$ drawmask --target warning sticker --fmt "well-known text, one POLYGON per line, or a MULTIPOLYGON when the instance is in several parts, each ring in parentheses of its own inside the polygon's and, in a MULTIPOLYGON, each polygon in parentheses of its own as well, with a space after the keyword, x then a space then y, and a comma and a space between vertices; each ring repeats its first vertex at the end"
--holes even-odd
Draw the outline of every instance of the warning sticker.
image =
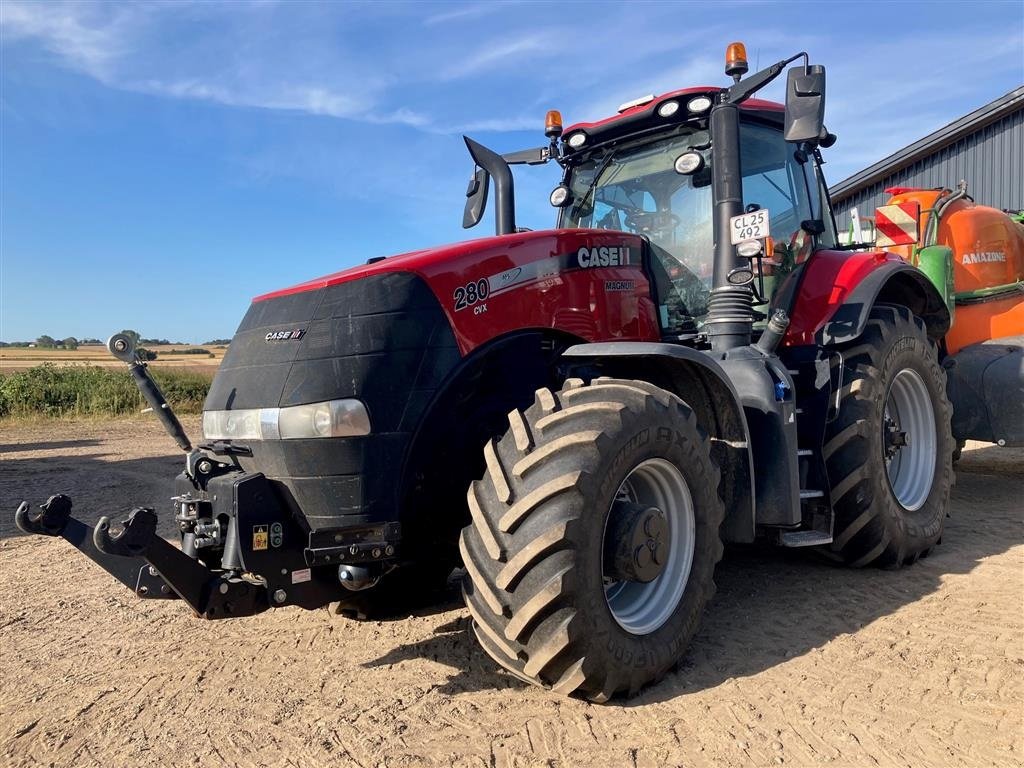
POLYGON ((269 545, 268 525, 258 525, 253 527, 252 551, 267 550, 269 545))
POLYGON ((918 239, 918 223, 920 215, 920 208, 917 202, 908 201, 876 208, 875 224, 876 228, 876 247, 880 248, 901 245, 908 245, 916 243, 918 239))
POLYGON ((311 581, 311 569, 307 568, 293 571, 291 575, 291 580, 292 584, 302 583, 311 581))

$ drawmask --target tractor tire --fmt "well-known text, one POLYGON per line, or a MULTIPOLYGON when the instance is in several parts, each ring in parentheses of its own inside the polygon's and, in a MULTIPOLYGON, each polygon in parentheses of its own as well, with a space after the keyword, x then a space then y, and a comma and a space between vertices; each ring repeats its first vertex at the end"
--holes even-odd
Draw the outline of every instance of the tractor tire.
POLYGON ((834 537, 830 553, 841 562, 854 567, 873 565, 895 569, 925 556, 941 537, 950 502, 955 444, 951 431, 951 408, 946 393, 945 375, 921 319, 902 306, 878 305, 871 312, 864 333, 854 342, 841 348, 844 360, 838 415, 826 428, 824 451, 835 514, 834 537))
POLYGON ((684 653, 714 590, 713 574, 723 550, 718 531, 724 516, 719 470, 710 456, 710 441, 698 428, 692 410, 676 396, 648 383, 600 378, 587 385, 577 378, 567 381, 560 392, 538 389, 533 406, 509 413, 509 432, 485 446, 486 472, 467 492, 472 521, 461 533, 460 546, 466 571, 463 590, 478 641, 495 661, 519 679, 601 703, 622 692, 632 693, 664 676, 684 653))

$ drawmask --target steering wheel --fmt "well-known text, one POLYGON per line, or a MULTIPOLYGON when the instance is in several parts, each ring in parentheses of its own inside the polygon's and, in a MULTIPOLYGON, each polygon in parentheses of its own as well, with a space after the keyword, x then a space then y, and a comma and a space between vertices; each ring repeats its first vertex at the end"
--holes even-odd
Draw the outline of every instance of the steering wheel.
POLYGON ((642 234, 651 234, 655 232, 672 232, 681 224, 681 217, 669 212, 648 212, 635 209, 627 210, 625 224, 635 232, 642 234))

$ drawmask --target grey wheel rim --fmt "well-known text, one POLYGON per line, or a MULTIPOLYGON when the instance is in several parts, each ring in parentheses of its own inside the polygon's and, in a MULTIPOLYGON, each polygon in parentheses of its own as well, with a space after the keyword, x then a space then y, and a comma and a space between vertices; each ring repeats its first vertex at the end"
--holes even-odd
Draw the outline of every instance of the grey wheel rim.
POLYGON ((906 367, 898 373, 890 386, 885 405, 882 444, 889 484, 895 498, 903 508, 909 511, 916 511, 924 505, 930 493, 934 481, 937 444, 937 433, 932 399, 924 380, 917 371, 906 367))
POLYGON ((695 546, 695 517, 693 500, 685 479, 677 467, 665 459, 656 458, 646 460, 632 470, 621 485, 616 498, 627 498, 634 502, 657 507, 664 512, 668 523, 668 552, 662 571, 653 581, 646 583, 615 580, 605 577, 605 597, 612 615, 621 627, 632 634, 646 635, 660 628, 674 613, 685 590, 692 564, 695 546))

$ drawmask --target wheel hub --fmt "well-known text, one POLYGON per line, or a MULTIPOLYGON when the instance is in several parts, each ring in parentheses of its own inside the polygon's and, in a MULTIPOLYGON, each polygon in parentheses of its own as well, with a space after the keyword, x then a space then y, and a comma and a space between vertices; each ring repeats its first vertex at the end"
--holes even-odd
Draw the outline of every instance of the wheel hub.
POLYGON ((618 500, 613 504, 605 538, 604 567, 605 576, 615 580, 646 583, 653 581, 661 574, 666 559, 667 541, 669 536, 667 516, 658 507, 635 503, 628 500, 618 500))
POLYGON ((938 435, 931 395, 921 375, 911 367, 898 371, 890 385, 884 409, 881 446, 890 486, 898 503, 907 511, 916 511, 924 505, 931 491, 935 475, 938 444, 938 435))
POLYGON ((910 444, 910 438, 908 432, 901 429, 899 424, 893 419, 887 415, 885 419, 884 431, 883 435, 884 441, 884 450, 887 461, 893 459, 901 449, 910 444))
POLYGON ((624 630, 637 635, 646 635, 656 630, 670 618, 683 596, 693 561, 696 541, 694 503, 682 471, 668 460, 661 458, 649 458, 637 465, 624 479, 607 513, 602 549, 602 574, 607 604, 615 620, 624 630))

